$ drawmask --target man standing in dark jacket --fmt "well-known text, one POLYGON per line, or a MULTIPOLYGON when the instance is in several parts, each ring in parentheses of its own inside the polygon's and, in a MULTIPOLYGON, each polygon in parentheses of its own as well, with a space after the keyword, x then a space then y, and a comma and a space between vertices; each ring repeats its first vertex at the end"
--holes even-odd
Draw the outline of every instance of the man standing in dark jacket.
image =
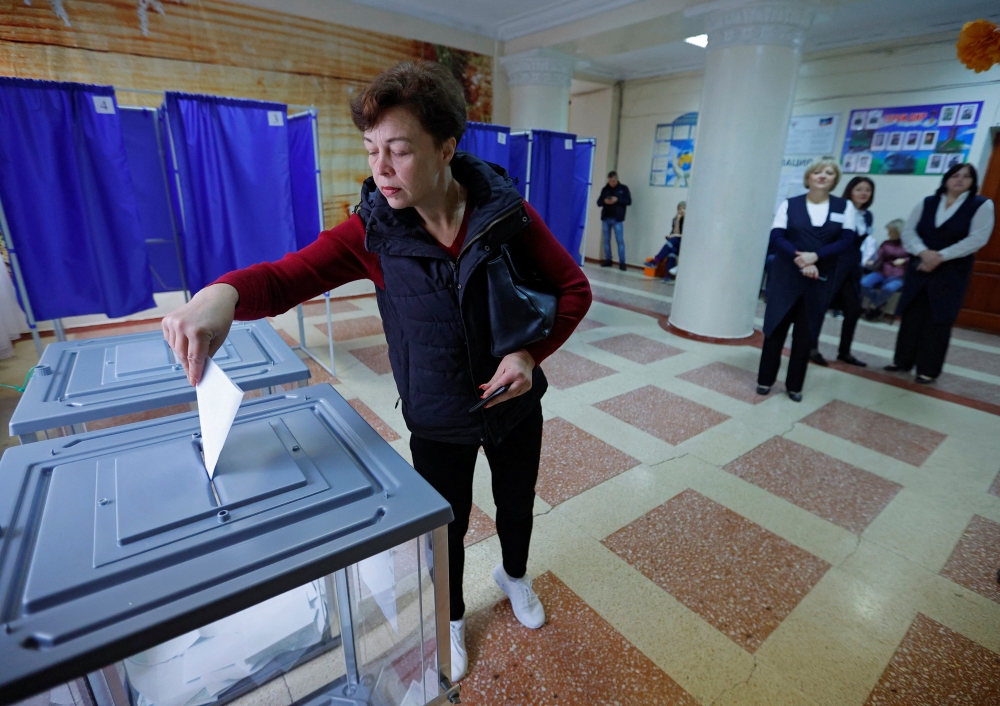
POLYGON ((602 190, 597 203, 602 207, 602 237, 604 256, 601 267, 612 267, 610 235, 613 228, 617 240, 619 267, 622 271, 626 270, 623 228, 626 212, 626 207, 631 204, 631 195, 627 186, 619 182, 617 172, 612 170, 608 175, 608 182, 602 190))

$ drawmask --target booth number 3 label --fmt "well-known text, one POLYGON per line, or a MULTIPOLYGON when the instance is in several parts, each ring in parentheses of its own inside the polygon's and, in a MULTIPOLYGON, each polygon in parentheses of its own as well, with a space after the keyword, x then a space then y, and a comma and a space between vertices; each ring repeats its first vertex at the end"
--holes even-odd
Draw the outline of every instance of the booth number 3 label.
POLYGON ((113 98, 109 96, 93 96, 93 100, 96 113, 101 114, 115 114, 114 103, 113 98))
POLYGON ((282 112, 280 111, 268 111, 268 126, 281 126, 284 124, 282 112))

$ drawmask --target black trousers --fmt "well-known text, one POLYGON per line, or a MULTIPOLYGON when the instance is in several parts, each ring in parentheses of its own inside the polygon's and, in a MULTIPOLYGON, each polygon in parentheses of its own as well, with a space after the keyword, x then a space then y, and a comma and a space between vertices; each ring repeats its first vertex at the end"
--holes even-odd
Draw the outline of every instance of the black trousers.
POLYGON ((789 328, 793 326, 791 354, 786 375, 786 389, 791 392, 802 392, 812 341, 808 323, 807 310, 804 297, 800 296, 770 336, 766 337, 763 345, 757 384, 769 387, 774 384, 780 367, 782 352, 789 328))
MULTIPOLYGON (((843 314, 839 351, 840 356, 845 357, 850 355, 856 328, 862 312, 861 302, 858 289, 859 285, 857 277, 852 274, 845 278, 840 288, 835 294, 829 306, 830 309, 840 310, 843 314)), ((818 336, 812 343, 812 348, 817 350, 819 341, 818 336)))
MULTIPOLYGON (((543 422, 540 402, 511 432, 502 443, 483 447, 491 468, 493 497, 497 508, 496 525, 501 545, 504 569, 513 579, 525 576, 533 521, 533 508, 540 457, 543 422)), ((479 445, 450 443, 430 440, 413 435, 410 440, 414 469, 451 504, 455 517, 448 527, 450 595, 450 620, 460 620, 465 612, 463 593, 464 553, 464 537, 468 529, 472 504, 473 478, 479 445)))
POLYGON ((935 323, 933 317, 928 293, 925 286, 913 299, 902 314, 900 328, 897 338, 894 359, 894 364, 904 370, 910 370, 915 364, 918 375, 934 378, 938 377, 942 370, 950 340, 951 331, 953 323, 935 323))

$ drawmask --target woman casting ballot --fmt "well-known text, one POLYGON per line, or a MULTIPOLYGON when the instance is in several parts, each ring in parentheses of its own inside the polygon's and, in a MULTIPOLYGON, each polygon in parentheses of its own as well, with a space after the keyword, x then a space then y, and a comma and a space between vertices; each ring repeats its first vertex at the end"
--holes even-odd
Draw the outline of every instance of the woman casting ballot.
POLYGON ((582 271, 520 195, 505 171, 455 149, 467 125, 463 89, 447 69, 435 62, 402 63, 374 78, 351 104, 352 118, 363 136, 372 176, 363 183, 358 207, 349 219, 320 235, 315 243, 282 259, 228 273, 162 321, 166 339, 185 366, 191 384, 198 383, 205 362, 222 344, 233 321, 279 315, 300 303, 353 280, 369 279, 374 283, 393 373, 410 437, 413 467, 452 504, 455 519, 449 526, 452 680, 460 680, 467 670, 463 597, 464 539, 471 511, 473 473, 480 446, 490 465, 503 562, 494 569, 493 578, 510 599, 515 616, 528 628, 541 628, 546 616, 526 574, 542 434, 541 398, 548 386, 539 364, 565 342, 590 307, 591 291, 582 271), (518 272, 533 272, 557 298, 555 323, 547 337, 501 357, 492 354, 486 265, 506 249, 518 272), (506 390, 475 411, 470 409, 506 385, 506 390))
POLYGON ((826 310, 833 293, 830 280, 836 268, 837 256, 851 245, 855 237, 856 209, 849 200, 829 195, 840 179, 840 167, 832 158, 820 158, 812 162, 805 171, 804 184, 809 193, 783 201, 776 214, 770 237, 771 247, 776 256, 770 270, 767 286, 767 302, 763 330, 765 337, 759 369, 757 393, 767 395, 778 375, 784 344, 789 328, 793 329, 791 353, 786 376, 786 391, 793 401, 800 402, 812 340, 818 339, 826 310))

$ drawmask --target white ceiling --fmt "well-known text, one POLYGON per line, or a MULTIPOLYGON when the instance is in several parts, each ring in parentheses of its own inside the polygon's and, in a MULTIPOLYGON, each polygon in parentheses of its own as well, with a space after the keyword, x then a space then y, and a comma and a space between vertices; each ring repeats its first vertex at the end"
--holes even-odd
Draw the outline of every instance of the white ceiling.
MULTIPOLYGON (((505 0, 499 3, 494 0, 351 0, 357 4, 395 12, 502 41, 515 40, 516 50, 550 46, 587 62, 587 78, 628 79, 702 69, 707 51, 685 43, 683 38, 704 32, 704 15, 685 16, 684 7, 702 4, 705 0, 505 0)), ((800 0, 817 7, 816 20, 807 34, 806 54, 846 46, 878 43, 943 32, 958 32, 964 22, 981 17, 1000 22, 1000 0, 800 0)))

